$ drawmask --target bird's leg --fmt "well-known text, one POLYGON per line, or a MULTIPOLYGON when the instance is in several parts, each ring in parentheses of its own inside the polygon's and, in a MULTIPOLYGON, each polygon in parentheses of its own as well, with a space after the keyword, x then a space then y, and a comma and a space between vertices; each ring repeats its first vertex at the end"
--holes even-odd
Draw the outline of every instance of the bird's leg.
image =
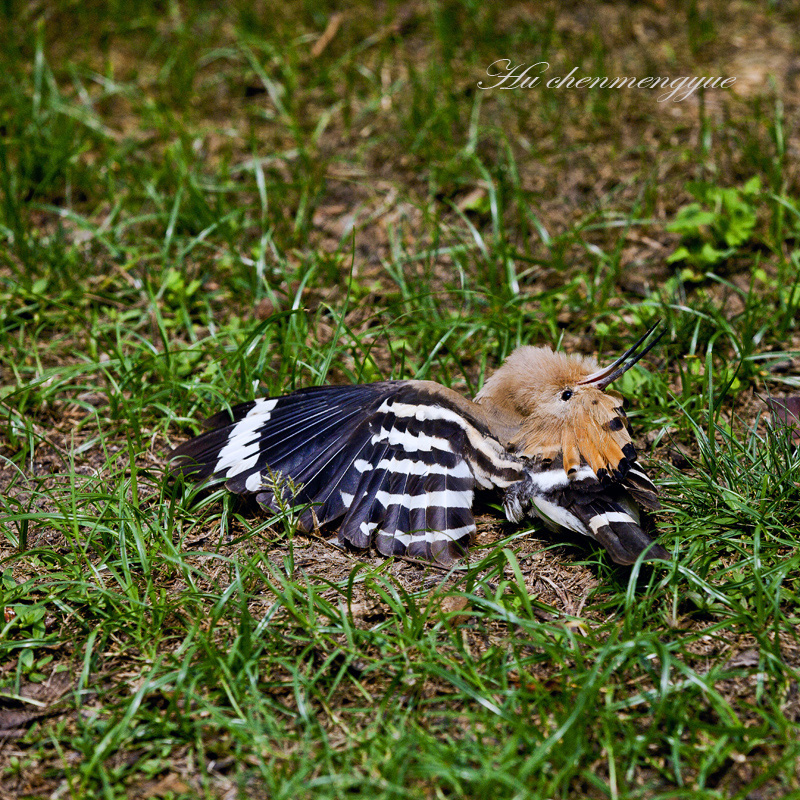
POLYGON ((535 490, 533 482, 527 470, 523 479, 512 484, 506 488, 503 500, 503 505, 507 520, 518 523, 527 517, 532 505, 532 498, 535 490))

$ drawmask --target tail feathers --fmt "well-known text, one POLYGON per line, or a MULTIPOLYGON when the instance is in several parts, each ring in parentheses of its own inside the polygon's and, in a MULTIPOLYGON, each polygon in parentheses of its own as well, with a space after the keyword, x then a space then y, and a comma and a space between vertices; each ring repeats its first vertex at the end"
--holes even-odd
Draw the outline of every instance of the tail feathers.
POLYGON ((620 503, 599 499, 584 505, 576 504, 572 510, 588 529, 588 533, 606 548, 615 563, 628 565, 635 562, 644 551, 644 560, 670 560, 670 554, 647 533, 642 529, 638 515, 632 507, 625 508, 620 503))
POLYGON ((532 513, 542 519, 551 530, 565 529, 591 537, 602 544, 616 563, 631 564, 644 552, 646 560, 669 560, 671 555, 644 530, 640 520, 638 506, 646 510, 654 510, 660 507, 655 487, 634 460, 629 464, 621 481, 614 480, 608 473, 601 476, 596 475, 588 464, 583 463, 571 478, 565 473, 560 456, 549 464, 531 459, 526 466, 525 477, 506 489, 504 503, 507 519, 517 522, 532 513))

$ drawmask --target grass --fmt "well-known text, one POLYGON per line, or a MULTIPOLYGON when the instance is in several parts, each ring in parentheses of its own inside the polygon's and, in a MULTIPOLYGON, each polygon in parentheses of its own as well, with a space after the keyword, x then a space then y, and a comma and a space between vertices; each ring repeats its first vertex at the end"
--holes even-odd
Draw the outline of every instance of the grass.
POLYGON ((354 7, 340 17, 311 3, 231 4, 225 11, 200 3, 23 4, 8 0, 0 5, 0 539, 3 617, 0 650, 0 795, 11 798, 501 797, 505 798, 799 798, 798 453, 791 431, 769 426, 765 397, 797 393, 800 289, 800 185, 795 164, 798 94, 791 70, 796 35, 789 7, 709 3, 599 6, 590 13, 566 7, 433 2, 354 7), (659 317, 670 333, 656 353, 621 381, 643 456, 665 499, 657 526, 674 562, 619 569, 589 543, 504 523, 489 499, 471 560, 448 573, 338 549, 295 532, 291 508, 271 517, 224 494, 171 483, 164 475, 165 454, 222 406, 307 385, 411 377, 434 379, 470 394, 518 343, 549 343, 610 358, 659 317), (489 63, 509 56, 520 62, 550 61, 553 76, 579 65, 582 75, 740 75, 735 91, 714 91, 671 105, 639 91, 477 90, 489 63))

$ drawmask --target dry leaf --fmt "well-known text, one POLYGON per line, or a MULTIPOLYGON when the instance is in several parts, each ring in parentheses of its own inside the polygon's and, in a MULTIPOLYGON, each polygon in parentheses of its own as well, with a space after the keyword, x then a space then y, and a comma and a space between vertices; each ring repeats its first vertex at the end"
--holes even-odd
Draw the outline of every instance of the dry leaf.
POLYGON ((759 651, 755 649, 748 649, 738 653, 731 657, 725 665, 726 668, 746 668, 757 667, 759 663, 759 651))
POLYGON ((188 792, 190 788, 180 777, 173 773, 170 773, 153 785, 147 788, 142 794, 142 798, 160 798, 170 794, 182 794, 188 792))

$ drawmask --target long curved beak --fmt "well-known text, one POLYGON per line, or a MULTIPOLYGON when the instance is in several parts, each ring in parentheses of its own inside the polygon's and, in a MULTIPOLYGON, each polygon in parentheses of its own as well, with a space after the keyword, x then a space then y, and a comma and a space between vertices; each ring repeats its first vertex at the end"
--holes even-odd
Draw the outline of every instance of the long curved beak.
POLYGON ((621 356, 611 364, 579 381, 577 385, 584 385, 591 384, 599 389, 603 390, 633 366, 655 346, 666 332, 666 327, 643 349, 637 353, 637 351, 656 329, 661 324, 661 320, 657 320, 638 341, 621 356))

